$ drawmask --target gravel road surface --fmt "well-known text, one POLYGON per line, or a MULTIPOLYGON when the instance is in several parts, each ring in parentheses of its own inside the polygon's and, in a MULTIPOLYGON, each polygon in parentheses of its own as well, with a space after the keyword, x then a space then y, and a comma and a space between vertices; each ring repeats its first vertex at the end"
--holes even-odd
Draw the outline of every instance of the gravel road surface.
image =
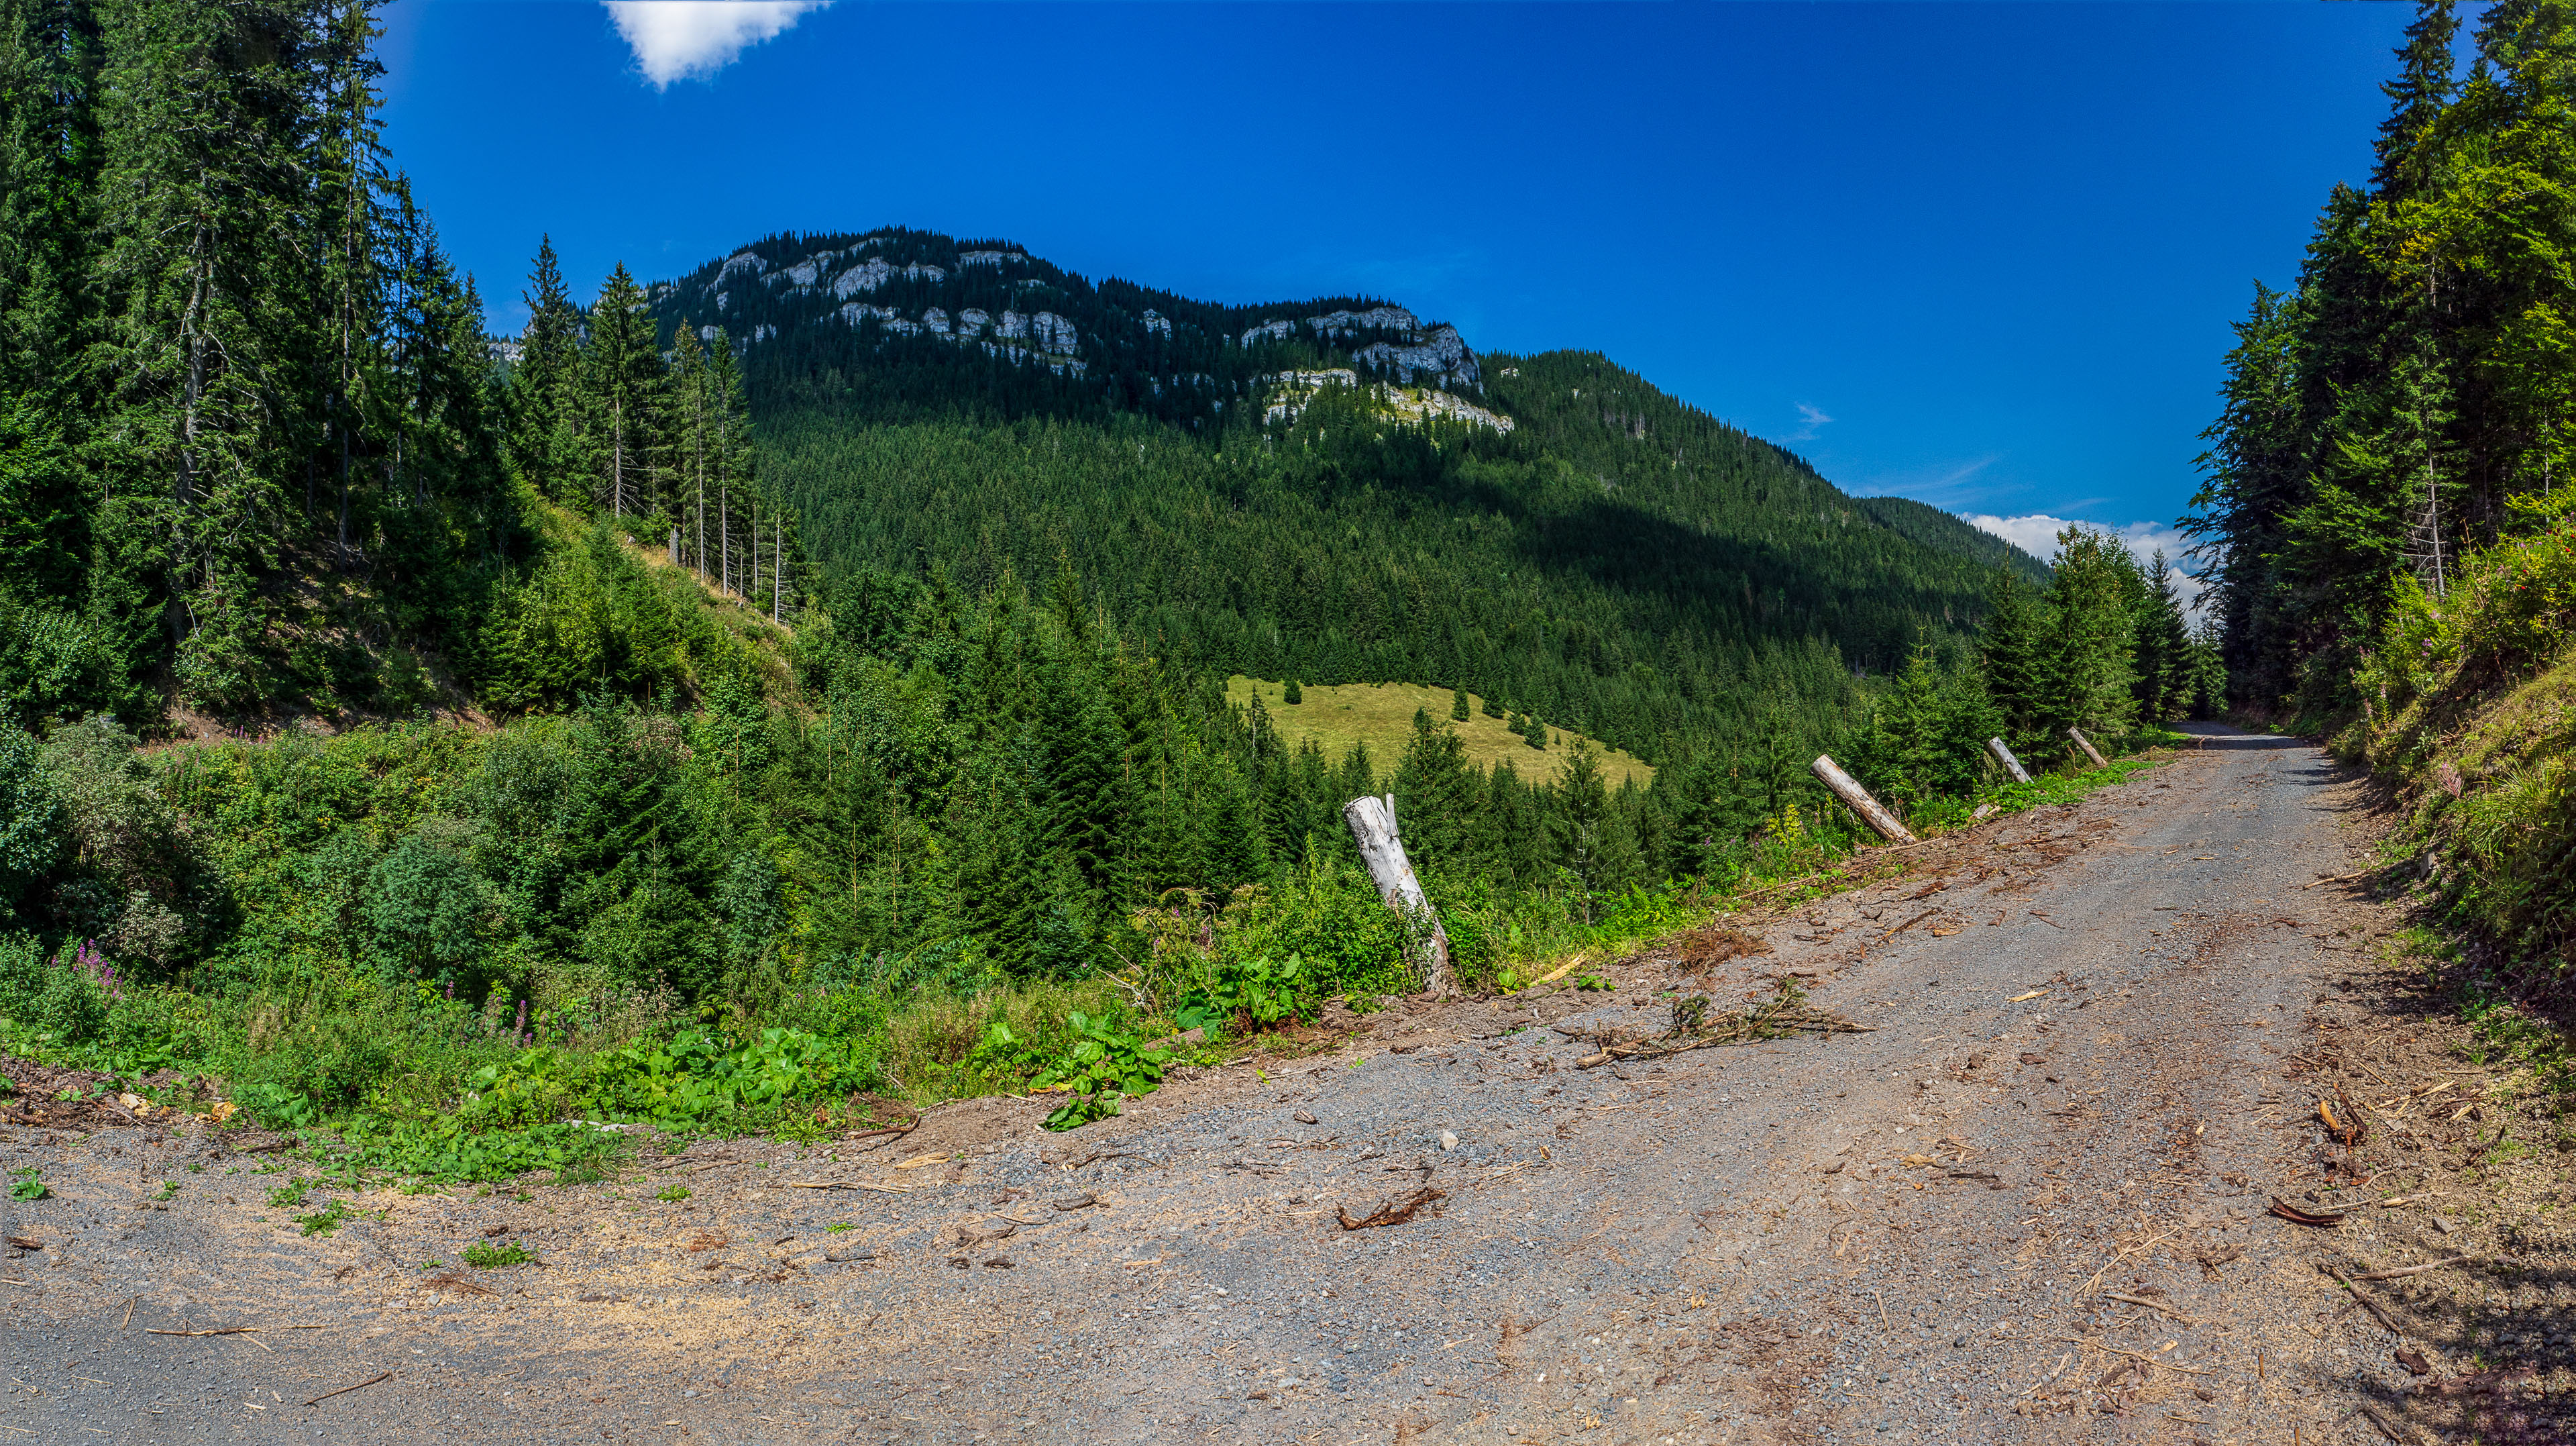
POLYGON ((1617 990, 1390 1010, 1318 1053, 1192 1073, 1117 1119, 1059 1137, 1038 1130, 1046 1100, 970 1101, 931 1112, 915 1136, 806 1150, 761 1140, 642 1155, 618 1182, 351 1198, 367 1215, 308 1240, 268 1200, 284 1167, 188 1136, 124 1126, 77 1137, 8 1130, 0 1167, 41 1166, 51 1198, 0 1205, 0 1232, 30 1242, 0 1263, 9 1377, 0 1441, 624 1442, 991 1441, 1924 1442, 2381 1440, 2356 1405, 2408 1379, 2367 1317, 2333 1313, 2299 1227, 2263 1213, 2314 1150, 2313 1100, 2282 1082, 2315 1005, 2383 921, 2371 905, 2300 886, 2353 868, 2361 793, 2310 746, 2212 729, 2205 743, 2090 799, 1869 858, 1876 882, 1734 921, 1771 949, 1690 970, 1715 950, 1685 942, 1607 967, 1617 990), (1663 1030, 1675 996, 1766 997, 1784 974, 1864 1031, 1577 1067, 1599 1029, 1663 1030), (519 1241, 540 1264, 456 1271, 466 1244, 519 1241), (1428 1189, 1441 1192, 1404 1223, 1349 1231, 1339 1223, 1428 1189))

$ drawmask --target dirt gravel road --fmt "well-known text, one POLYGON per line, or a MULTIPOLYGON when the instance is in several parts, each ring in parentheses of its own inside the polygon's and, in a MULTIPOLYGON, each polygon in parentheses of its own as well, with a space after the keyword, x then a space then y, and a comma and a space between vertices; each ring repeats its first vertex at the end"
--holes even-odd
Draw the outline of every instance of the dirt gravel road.
POLYGON ((71 1141, 15 1130, 0 1165, 42 1164, 55 1198, 11 1207, 0 1225, 40 1246, 5 1262, 9 1388, 0 1440, 413 1442, 558 1441, 1966 1442, 2379 1440, 2355 1405, 2408 1379, 2376 1325, 2327 1296, 2299 1227, 2263 1213, 2314 1152, 2313 1100, 2283 1082, 2318 1002, 2382 922, 2371 905, 2302 884, 2353 868, 2360 792, 2311 747, 2215 729, 2207 744, 2091 798, 1868 860, 1878 882, 1740 923, 1773 948, 1689 975, 1668 949, 1613 967, 1618 989, 1380 1014, 1335 1048, 1181 1079, 1119 1119, 1059 1137, 1036 1129, 1046 1101, 980 1101, 934 1110, 916 1136, 808 1151, 752 1140, 645 1160, 614 1185, 355 1198, 373 1217, 306 1240, 264 1201, 282 1177, 194 1140, 119 1127, 71 1141), (1714 1049, 1584 1070, 1575 1029, 1663 1027, 1674 990, 1741 1000, 1788 973, 1867 1032, 1714 1049), (522 1241, 543 1262, 433 1283, 420 1267, 487 1238, 522 1241), (1399 1225, 1345 1231, 1340 1222, 1429 1187, 1443 1195, 1399 1225))

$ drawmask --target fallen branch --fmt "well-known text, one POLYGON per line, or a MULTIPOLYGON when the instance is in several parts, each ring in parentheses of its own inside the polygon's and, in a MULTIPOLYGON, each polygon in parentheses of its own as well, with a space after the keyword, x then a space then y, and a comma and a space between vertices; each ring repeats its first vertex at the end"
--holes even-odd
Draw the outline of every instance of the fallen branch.
POLYGON ((387 1370, 364 1381, 321 1394, 302 1403, 306 1407, 313 1406, 326 1399, 370 1386, 390 1378, 394 1372, 387 1370))
POLYGON ((2392 1420, 2378 1408, 2367 1403, 2356 1403, 2356 1410, 2365 1416, 2384 1434, 2392 1441, 2404 1446, 2418 1446, 2421 1438, 2409 1428, 2392 1420))
POLYGON ((2327 884, 2349 881, 2378 871, 2378 866, 2375 865, 2341 875, 2318 879, 2300 886, 2303 890, 2327 884))
POLYGON ((1924 911, 1889 930, 1881 938, 1882 943, 1925 919, 1932 917, 1942 911, 1938 906, 1924 911))
POLYGON ((2196 1326, 2199 1322, 2195 1319, 2182 1314, 2164 1303, 2151 1298, 2142 1297, 2116 1292, 2104 1291, 2104 1298, 2115 1300, 2152 1309, 2187 1326, 2196 1326))
POLYGON ((2345 1217, 2344 1211, 2310 1212, 2273 1197, 2267 1213, 2292 1222, 2314 1227, 2331 1227, 2340 1225, 2345 1217))
POLYGON ((2208 1369, 2186 1367, 2154 1355, 2111 1346, 2099 1340, 2073 1337, 2059 1337, 2051 1339, 2089 1349, 2099 1349, 2108 1353, 2130 1356, 2161 1368, 2188 1374, 2208 1374, 2208 1369))
POLYGON ((2377 1281, 2401 1278, 2456 1266, 2482 1263, 2483 1257, 2472 1255, 2461 1255, 2442 1260, 2413 1266, 2357 1275, 2351 1278, 2357 1281, 2377 1281))
POLYGON ((2392 1334, 2403 1338, 2404 1331, 2375 1300, 2359 1290, 2354 1283, 2323 1262, 2318 1262, 2318 1268, 2345 1289, 2355 1302, 2371 1315, 2373 1319, 2392 1334))
POLYGON ((2159 1243, 2180 1235, 2179 1229, 2156 1234, 2133 1246, 2117 1251, 2114 1256, 2077 1290, 2073 1298, 2080 1302, 2100 1285, 2103 1276, 2129 1257, 2149 1250, 2159 1243))
POLYGON ((249 1333, 263 1329, 258 1327, 232 1327, 195 1330, 171 1330, 147 1328, 147 1333, 187 1337, 199 1337, 249 1333))

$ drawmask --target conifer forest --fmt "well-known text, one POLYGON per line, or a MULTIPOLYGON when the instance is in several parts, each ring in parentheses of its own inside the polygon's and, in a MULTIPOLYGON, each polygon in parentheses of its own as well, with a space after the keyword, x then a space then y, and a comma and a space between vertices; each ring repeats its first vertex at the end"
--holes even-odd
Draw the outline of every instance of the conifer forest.
POLYGON ((2258 284, 2226 359, 2226 380, 2187 530, 2212 561, 2212 599, 2229 694, 2244 709, 2332 739, 2339 754, 2370 765, 2404 795, 2414 836, 2447 904, 2504 950, 2507 975, 2535 981, 2557 997, 2576 951, 2576 794, 2568 787, 2568 640, 2576 634, 2576 489, 2568 485, 2576 362, 2558 342, 2576 301, 2563 254, 2576 214, 2576 9, 2546 0, 2490 5, 2464 35, 2462 10, 2445 0, 2425 0, 2397 56, 2367 184, 2337 186, 2323 201, 2300 272, 2278 288, 2258 284))
POLYGON ((350 1167, 480 1179, 612 1145, 569 1114, 705 1130, 800 1129, 906 1102, 1082 1079, 1067 1124, 1151 1085, 1080 1071, 1194 1027, 1216 1048, 1341 999, 1362 1010, 1418 988, 1426 921, 1383 906, 1341 815, 1354 797, 1391 793, 1464 989, 1511 990, 1557 958, 1683 928, 1736 889, 1810 868, 1863 834, 1807 769, 1828 752, 1918 829, 2061 787, 2073 727, 2113 750, 2234 705, 2393 724, 2449 659, 2535 656, 2565 601, 2565 286, 2551 246, 2567 220, 2566 6, 2498 6, 2472 76, 2446 69, 2447 6, 2427 6, 2369 189, 2330 197, 2306 273, 2245 321, 2195 523, 2217 557, 2218 629, 2188 627, 2172 567, 2078 528, 2043 561, 1917 502, 1848 496, 1806 463, 1592 353, 1489 354, 1372 296, 1233 306, 1068 273, 1008 243, 913 230, 770 236, 675 279, 567 277, 534 216, 524 277, 461 275, 381 136, 378 0, 0 0, 0 1049, 114 1071, 197 1070, 350 1167), (1231 674, 1307 687, 1396 681, 1456 692, 1457 706, 1336 757, 1225 696, 1231 674), (2486 634, 2445 607, 2518 566, 2560 580, 2486 634), (1454 732, 1471 693, 1530 740, 1526 758, 1475 767, 1454 732), (489 332, 493 288, 518 294, 531 318, 514 338, 489 332), (1651 764, 1652 785, 1604 781, 1601 747, 1651 764), (2004 738, 2043 778, 2004 779, 1986 740, 2004 738))

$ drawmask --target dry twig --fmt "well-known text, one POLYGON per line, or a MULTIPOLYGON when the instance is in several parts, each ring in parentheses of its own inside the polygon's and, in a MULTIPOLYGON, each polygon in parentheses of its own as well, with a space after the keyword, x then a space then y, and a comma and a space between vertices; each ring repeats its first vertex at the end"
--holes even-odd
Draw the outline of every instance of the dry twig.
POLYGON ((390 1378, 392 1371, 386 1370, 367 1380, 318 1395, 303 1402, 304 1406, 309 1407, 329 1398, 367 1387, 390 1378))

